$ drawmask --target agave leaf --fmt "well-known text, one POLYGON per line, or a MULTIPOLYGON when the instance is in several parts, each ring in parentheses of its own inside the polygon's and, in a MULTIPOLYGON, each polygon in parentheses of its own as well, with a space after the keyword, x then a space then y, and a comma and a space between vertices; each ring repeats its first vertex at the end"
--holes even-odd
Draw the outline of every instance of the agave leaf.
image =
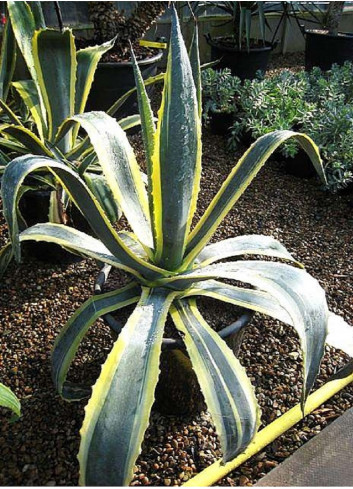
POLYGON ((102 208, 112 224, 116 223, 120 218, 122 214, 115 200, 111 190, 106 181, 105 177, 102 175, 89 172, 85 172, 84 177, 83 177, 87 185, 95 196, 102 208))
POLYGON ((187 255, 182 266, 185 268, 189 267, 193 260, 204 247, 214 233, 221 222, 244 192, 253 179, 274 151, 282 144, 289 139, 296 139, 309 156, 322 181, 327 182, 318 149, 314 142, 307 136, 303 134, 284 130, 272 132, 261 137, 246 151, 223 184, 198 223, 190 234, 186 251, 187 255))
POLYGON ((11 243, 8 243, 0 249, 0 277, 1 279, 4 275, 8 267, 12 260, 14 255, 13 252, 13 248, 11 243))
MULTIPOLYGON (((40 155, 52 157, 53 155, 52 153, 38 137, 31 131, 23 126, 3 125, 0 129, 1 133, 9 136, 17 141, 20 141, 22 145, 26 148, 26 153, 31 152, 40 155)), ((13 149, 15 150, 16 145, 13 149)))
MULTIPOLYGON (((147 170, 149 206, 150 215, 153 216, 153 202, 152 198, 153 188, 153 182, 152 178, 153 168, 153 162, 152 158, 155 145, 155 134, 156 130, 153 113, 141 73, 135 57, 132 50, 132 62, 137 93, 138 104, 139 106, 139 111, 141 115, 141 122, 142 136, 144 145, 147 170)), ((154 249, 156 246, 156 229, 152 224, 153 244, 154 249)), ((151 223, 154 224, 153 218, 151 223)))
POLYGON ((324 291, 316 280, 303 270, 281 263, 257 261, 239 261, 212 265, 181 275, 158 281, 161 286, 170 286, 184 290, 197 281, 219 278, 242 281, 271 294, 288 313, 300 338, 303 352, 304 370, 304 384, 302 394, 302 407, 304 412, 304 404, 310 390, 314 383, 324 351, 325 340, 327 334, 328 310, 324 291))
POLYGON ((37 82, 36 71, 34 65, 34 61, 32 47, 32 39, 37 28, 37 21, 34 16, 28 3, 23 1, 7 0, 7 6, 13 30, 18 46, 22 53, 29 71, 33 80, 37 82))
POLYGON ((13 83, 14 88, 16 89, 25 104, 30 112, 35 123, 41 140, 43 141, 47 132, 46 123, 43 117, 41 109, 40 101, 38 93, 35 82, 32 80, 27 80, 23 81, 17 81, 13 83))
POLYGON ((161 266, 170 270, 175 270, 180 266, 184 252, 192 217, 195 211, 201 172, 201 127, 198 111, 197 95, 194 83, 189 59, 180 30, 176 11, 173 8, 172 19, 172 28, 166 75, 154 146, 152 183, 153 193, 153 219, 156 232, 156 253, 155 260, 161 266))
POLYGON ((140 273, 147 278, 154 279, 167 274, 167 272, 135 256, 112 227, 103 210, 83 180, 65 165, 54 160, 38 156, 29 155, 17 158, 10 162, 4 171, 2 191, 4 214, 8 225, 16 259, 20 260, 20 248, 16 207, 18 191, 25 177, 30 173, 41 168, 46 168, 57 178, 68 195, 87 220, 97 237, 101 239, 104 244, 115 257, 123 262, 136 273, 140 273))
POLYGON ((35 26, 37 30, 42 29, 46 27, 45 21, 40 1, 33 1, 31 0, 30 5, 30 6, 34 20, 35 26))
POLYGON ((200 121, 202 116, 202 92, 201 73, 199 52, 198 29, 197 21, 195 22, 192 40, 189 52, 189 56, 192 72, 194 82, 196 90, 198 105, 198 113, 200 121))
POLYGON ((292 326, 292 320, 288 313, 272 295, 261 290, 253 289, 248 289, 227 284, 213 280, 209 280, 196 283, 181 296, 184 298, 194 296, 207 296, 225 302, 256 311, 270 316, 292 326))
POLYGON ((1 383, 0 384, 0 406, 5 407, 11 409, 19 418, 21 415, 21 408, 20 403, 18 399, 14 393, 7 387, 1 383))
POLYGON ((21 126, 23 125, 19 118, 16 115, 11 109, 8 104, 7 105, 5 101, 0 98, 0 108, 6 113, 10 120, 12 124, 13 124, 21 126))
POLYGON ((246 372, 231 350, 219 336, 206 322, 199 312, 194 299, 176 301, 170 312, 178 330, 182 332, 184 341, 208 408, 211 414, 221 441, 224 462, 231 460, 248 445, 254 436, 259 426, 259 410, 254 391, 246 372))
MULTIPOLYGON (((74 114, 75 108, 75 94, 76 72, 77 64, 74 37, 70 29, 62 32, 50 29, 36 31, 33 38, 33 51, 34 65, 36 70, 41 93, 47 113, 48 127, 48 132, 47 137, 50 142, 54 142, 55 136, 59 127, 63 121, 74 114)), ((58 145, 59 149, 64 153, 68 152, 71 146, 70 135, 68 133, 58 145)))
POLYGON ((269 236, 259 235, 245 235, 231 238, 206 246, 196 258, 196 263, 202 267, 227 258, 249 254, 268 256, 288 260, 303 268, 303 266, 299 264, 279 241, 269 236))
POLYGON ((106 485, 119 486, 128 485, 132 477, 134 464, 139 453, 144 434, 147 428, 159 373, 159 360, 165 320, 174 294, 164 289, 150 289, 144 288, 141 298, 135 310, 124 327, 104 365, 100 376, 92 391, 92 396, 85 409, 86 413, 81 432, 81 442, 79 454, 81 485, 106 485), (102 456, 103 452, 109 456, 102 456))
POLYGON ((4 28, 1 47, 0 60, 0 99, 6 102, 15 67, 17 54, 16 51, 16 43, 12 27, 11 22, 7 21, 4 28))
POLYGON ((84 112, 89 93, 93 82, 95 72, 98 64, 103 54, 110 50, 114 45, 116 38, 111 40, 100 45, 92 46, 77 51, 77 64, 76 85, 75 108, 74 113, 79 114, 84 112))
MULTIPOLYGON (((60 395, 70 401, 79 400, 81 397, 69 397, 65 396, 66 391, 65 386, 66 379, 69 368, 83 338, 89 329, 100 316, 115 311, 138 301, 141 294, 141 289, 135 282, 128 285, 118 290, 91 297, 74 313, 61 331, 54 344, 51 360, 52 366, 52 375, 54 383, 60 395)), ((74 392, 70 383, 70 392, 74 392)))
POLYGON ((126 131, 141 124, 141 118, 139 114, 133 114, 135 115, 128 116, 118 121, 118 123, 123 130, 126 131))
POLYGON ((79 122, 88 134, 108 184, 117 202, 121 208, 133 230, 143 244, 153 248, 153 242, 151 230, 147 193, 141 177, 141 173, 132 148, 124 132, 115 119, 102 112, 90 112, 85 114, 75 115, 64 125, 59 133, 58 139, 73 122, 79 122))

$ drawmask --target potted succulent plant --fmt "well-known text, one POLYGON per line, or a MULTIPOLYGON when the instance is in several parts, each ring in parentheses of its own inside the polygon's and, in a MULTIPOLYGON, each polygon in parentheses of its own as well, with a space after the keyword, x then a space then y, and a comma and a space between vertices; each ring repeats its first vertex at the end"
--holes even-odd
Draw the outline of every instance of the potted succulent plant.
POLYGON ((137 63, 133 60, 137 86, 148 179, 145 187, 137 161, 124 132, 116 121, 102 112, 79 114, 66 121, 56 139, 57 143, 78 122, 89 135, 104 172, 133 232, 116 232, 83 179, 65 164, 45 156, 22 156, 10 162, 5 171, 4 181, 14 183, 13 190, 4 195, 3 206, 13 246, 5 245, 0 254, 0 265, 3 272, 12 253, 20 259, 20 241, 32 240, 53 242, 127 272, 130 280, 124 287, 92 297, 81 306, 69 320, 55 343, 52 358, 53 380, 61 396, 71 401, 81 399, 91 392, 67 381, 68 370, 83 337, 98 317, 133 304, 137 305, 119 334, 96 382, 85 410, 79 455, 81 485, 129 485, 148 423, 159 375, 159 362, 166 319, 169 312, 188 353, 221 442, 224 462, 231 460, 251 442, 259 426, 259 409, 252 384, 240 362, 218 334, 207 323, 198 309, 195 296, 209 296, 268 314, 294 326, 300 336, 304 359, 302 400, 302 411, 317 374, 324 351, 329 318, 324 291, 279 242, 267 236, 239 236, 207 245, 222 221, 275 150, 283 143, 293 138, 307 151, 321 178, 326 180, 317 146, 306 135, 289 131, 276 131, 259 138, 239 160, 192 231, 191 224, 196 208, 201 176, 201 86, 197 39, 195 34, 189 57, 182 38, 177 16, 173 9, 167 71, 157 126, 137 63), (29 174, 36 168, 45 167, 59 180, 94 229, 97 239, 62 224, 49 223, 37 224, 19 234, 16 207, 18 195, 18 164, 29 174), (286 263, 263 260, 240 260, 241 256, 250 254, 283 259, 286 263), (223 278, 249 285, 241 287, 222 282, 223 278), (229 257, 234 260, 219 263, 229 257))
POLYGON ((241 80, 254 78, 258 70, 266 72, 268 62, 270 54, 275 46, 274 42, 269 42, 265 40, 265 33, 266 25, 263 2, 252 2, 233 1, 229 2, 211 2, 228 15, 230 15, 233 28, 233 34, 226 36, 221 36, 213 38, 208 34, 206 37, 207 41, 211 47, 211 60, 220 60, 215 68, 230 68, 233 75, 238 76, 241 80), (259 18, 260 38, 251 38, 251 31, 252 17, 256 15, 259 18))
MULTIPOLYGON (((137 2, 137 6, 130 16, 126 17, 123 11, 116 8, 116 2, 106 1, 104 2, 89 2, 89 15, 94 27, 94 42, 101 43, 116 38, 113 48, 103 56, 96 71, 87 106, 89 110, 106 110, 120 97, 134 86, 134 79, 129 47, 131 42, 135 51, 144 80, 157 74, 157 66, 163 54, 161 50, 139 46, 139 41, 146 32, 165 9, 165 2, 137 2)), ((119 114, 125 116, 137 112, 137 102, 136 98, 131 97, 119 114)))
POLYGON ((312 23, 317 24, 316 29, 306 29, 303 25, 301 27, 305 37, 305 66, 306 70, 310 70, 315 66, 319 67, 323 70, 329 70, 334 63, 341 65, 348 60, 353 61, 353 32, 348 33, 339 31, 339 26, 342 16, 345 2, 341 1, 333 1, 328 2, 327 9, 323 9, 317 2, 297 2, 292 7, 294 14, 300 21, 300 15, 304 13, 306 16, 301 18, 303 20, 308 20, 312 23), (298 15, 294 9, 299 9, 298 15))

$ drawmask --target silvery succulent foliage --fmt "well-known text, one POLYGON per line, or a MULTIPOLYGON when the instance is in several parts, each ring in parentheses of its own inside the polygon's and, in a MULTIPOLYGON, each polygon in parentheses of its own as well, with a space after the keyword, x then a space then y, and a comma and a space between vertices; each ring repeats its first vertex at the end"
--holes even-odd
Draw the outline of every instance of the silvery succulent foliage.
MULTIPOLYGON (((127 272, 132 280, 125 287, 92 297, 77 310, 64 327, 55 343, 52 356, 52 377, 60 395, 70 401, 81 399, 88 392, 67 379, 68 370, 83 337, 100 316, 136 304, 106 360, 86 406, 79 455, 81 485, 127 485, 132 478, 133 470, 148 424, 159 374, 161 347, 166 318, 169 313, 184 342, 221 442, 224 462, 229 461, 247 447, 258 430, 260 412, 251 382, 236 356, 202 316, 197 305, 197 296, 208 296, 266 314, 293 326, 300 337, 303 356, 303 372, 302 409, 315 380, 323 354, 329 318, 325 294, 318 282, 308 274, 283 245, 269 236, 253 235, 237 236, 212 244, 208 243, 227 214, 274 151, 284 142, 294 138, 309 155, 321 178, 326 180, 317 148, 307 135, 284 130, 272 132, 258 139, 239 160, 194 228, 191 224, 196 208, 201 176, 201 84, 197 29, 188 55, 180 30, 177 14, 173 8, 168 62, 157 126, 137 63, 133 58, 147 168, 147 188, 144 183, 135 155, 124 132, 116 121, 104 112, 94 112, 75 115, 62 126, 57 137, 58 142, 77 122, 87 132, 111 191, 129 223, 132 232, 116 232, 101 206, 79 174, 62 163, 43 156, 28 155, 15 159, 5 168, 4 181, 14 183, 3 194, 5 216, 9 226, 14 254, 20 260, 20 242, 30 240, 53 242, 127 272), (91 225, 96 238, 66 226, 51 223, 37 224, 19 234, 16 209, 19 168, 34 169, 46 165, 91 225), (264 260, 240 259, 245 255, 265 256, 264 260), (244 286, 230 285, 223 280, 241 282, 244 286), (268 257, 278 258, 282 261, 268 261, 268 257)), ((6 267, 7 247, 0 254, 0 265, 6 267)))

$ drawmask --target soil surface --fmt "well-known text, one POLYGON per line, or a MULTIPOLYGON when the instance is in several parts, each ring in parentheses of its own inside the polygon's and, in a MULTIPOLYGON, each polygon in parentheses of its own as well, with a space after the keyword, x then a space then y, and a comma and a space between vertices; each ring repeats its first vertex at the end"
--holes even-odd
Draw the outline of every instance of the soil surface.
MULTIPOLYGON (((79 431, 83 418, 85 401, 70 404, 60 399, 54 389, 50 374, 50 353, 54 340, 67 319, 93 292, 93 284, 99 269, 93 259, 66 266, 50 265, 33 260, 20 265, 12 264, 0 285, 0 381, 12 388, 22 401, 22 417, 16 422, 10 422, 11 415, 3 409, 0 413, 0 485, 78 485, 78 465, 79 431)), ((262 170, 226 218, 211 241, 244 234, 263 234, 278 238, 320 283, 326 292, 330 310, 340 315, 353 326, 353 253, 352 232, 353 228, 352 195, 331 194, 324 192, 316 178, 304 180, 287 174, 283 163, 271 161, 262 170)), ((218 438, 208 412, 186 417, 163 416, 154 409, 131 485, 179 485, 221 456, 218 438)), ((262 428, 298 403, 300 398, 302 381, 302 363, 297 335, 291 328, 257 313, 246 331, 239 357, 253 382, 262 412, 262 428)), ((251 485, 282 461, 346 410, 353 406, 353 386, 346 388, 219 483, 224 486, 251 485)), ((206 131, 203 135, 203 172, 196 221, 201 215, 240 156, 227 153, 225 140, 206 131)), ((82 343, 69 375, 71 380, 92 384, 99 374, 101 365, 114 343, 109 329, 100 319, 91 329, 82 343)), ((202 300, 202 310, 214 327, 232 322, 239 313, 231 307, 213 300, 202 300)), ((315 388, 321 385, 334 373, 348 362, 347 355, 327 346, 315 388)), ((130 137, 140 162, 144 158, 139 134, 130 137)), ((0 219, 0 246, 8 240, 2 213, 0 219)), ((115 280, 124 280, 123 274, 115 280)))

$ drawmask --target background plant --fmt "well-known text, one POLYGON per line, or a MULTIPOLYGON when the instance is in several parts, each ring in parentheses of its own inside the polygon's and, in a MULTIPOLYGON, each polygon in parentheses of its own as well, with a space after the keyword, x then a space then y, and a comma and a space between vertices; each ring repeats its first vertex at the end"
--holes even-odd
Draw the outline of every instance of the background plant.
POLYGON ((52 361, 54 383, 62 396, 72 401, 87 395, 87 391, 67 381, 69 367, 83 337, 98 317, 131 304, 137 304, 114 345, 93 388, 81 430, 80 463, 80 483, 91 485, 125 485, 129 483, 149 419, 159 372, 159 360, 166 316, 170 313, 186 347, 221 441, 224 462, 232 459, 250 443, 259 425, 259 410, 252 385, 243 367, 219 335, 212 330, 198 310, 195 296, 208 296, 265 313, 294 326, 300 337, 304 360, 302 408, 315 379, 323 353, 329 318, 324 291, 279 242, 267 236, 240 236, 207 245, 224 218, 274 151, 287 140, 294 137, 309 155, 321 178, 325 178, 317 147, 306 135, 289 131, 276 131, 259 138, 237 163, 201 218, 191 232, 191 224, 196 208, 201 176, 201 82, 196 32, 193 41, 189 58, 181 35, 176 13, 173 8, 171 36, 165 82, 157 127, 137 63, 133 58, 146 159, 148 182, 146 191, 133 150, 119 124, 107 114, 96 112, 76 115, 66 122, 57 136, 58 141, 78 122, 88 134, 113 194, 131 226, 132 233, 116 232, 84 180, 68 166, 44 156, 23 156, 14 160, 5 168, 4 181, 14 183, 3 187, 4 212, 12 239, 12 247, 6 246, 1 253, 0 262, 4 270, 10 253, 20 258, 20 242, 27 240, 49 241, 126 271, 132 279, 126 287, 92 297, 79 308, 64 327, 54 346, 52 361), (89 222, 97 239, 64 225, 50 223, 38 224, 18 234, 16 206, 19 184, 25 175, 45 166, 55 176, 89 222), (240 260, 241 256, 251 254, 284 259, 287 263, 262 260, 240 260), (247 285, 242 287, 225 284, 222 279, 237 280, 247 285), (234 259, 225 263, 218 263, 227 258, 234 259))
POLYGON ((241 86, 240 78, 232 76, 229 68, 227 68, 217 71, 210 68, 202 71, 202 83, 204 107, 203 114, 205 120, 209 119, 209 114, 213 112, 228 113, 233 113, 236 109, 235 99, 239 93, 241 86))
MULTIPOLYGON (((246 80, 239 88, 235 103, 236 119, 230 131, 228 146, 231 150, 237 150, 245 134, 250 134, 253 140, 275 130, 300 130, 306 133, 317 143, 324 158, 329 188, 334 191, 347 185, 353 178, 352 172, 353 164, 351 147, 352 127, 353 87, 353 63, 346 62, 343 66, 334 65, 330 71, 323 72, 318 68, 314 68, 310 73, 302 71, 295 73, 285 70, 273 76, 264 78, 259 74, 258 78, 252 81, 246 80)), ((293 157, 298 154, 299 146, 292 140, 280 147, 280 153, 285 157, 293 157)))

